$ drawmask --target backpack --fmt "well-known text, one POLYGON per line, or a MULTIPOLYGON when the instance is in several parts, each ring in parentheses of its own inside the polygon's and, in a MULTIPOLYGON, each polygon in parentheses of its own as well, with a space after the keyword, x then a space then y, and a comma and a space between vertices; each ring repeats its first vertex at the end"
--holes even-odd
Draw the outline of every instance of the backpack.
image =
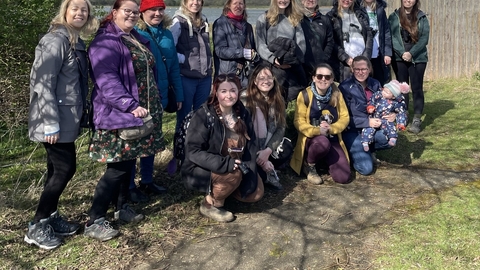
POLYGON ((202 108, 206 112, 207 116, 207 126, 209 130, 213 127, 214 121, 213 115, 207 110, 206 105, 202 105, 198 110, 191 111, 186 115, 181 124, 179 128, 175 133, 174 138, 174 158, 178 160, 178 168, 180 168, 185 158, 185 142, 188 129, 191 120, 195 113, 202 108))

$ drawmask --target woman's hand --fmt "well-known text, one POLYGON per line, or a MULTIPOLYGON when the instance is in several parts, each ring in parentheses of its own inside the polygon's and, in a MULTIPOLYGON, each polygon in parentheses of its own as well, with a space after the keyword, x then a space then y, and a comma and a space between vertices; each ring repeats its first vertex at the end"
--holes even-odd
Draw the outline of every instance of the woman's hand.
POLYGON ((350 57, 347 61, 347 65, 351 67, 352 67, 353 60, 354 59, 350 57))
POLYGON ((233 170, 234 172, 237 168, 238 170, 238 165, 242 163, 242 161, 238 159, 235 159, 234 161, 234 165, 233 170))
POLYGON ((383 116, 382 119, 385 119, 389 121, 387 122, 394 122, 396 119, 396 115, 398 114, 394 113, 390 113, 388 114, 383 116))
POLYGON ((320 133, 321 135, 325 135, 325 136, 329 135, 330 127, 330 126, 326 121, 322 121, 320 124, 320 133))
POLYGON ((268 172, 266 173, 270 172, 275 169, 273 164, 269 161, 265 162, 267 163, 263 163, 265 164, 259 167, 261 167, 263 171, 268 172))
POLYGON ((263 166, 268 161, 270 154, 271 156, 272 150, 268 147, 263 150, 257 152, 257 157, 256 162, 259 166, 263 166))
POLYGON ((373 128, 377 128, 381 126, 381 119, 377 118, 369 118, 369 126, 373 128))
POLYGON ((149 111, 144 108, 140 106, 139 106, 131 112, 136 118, 142 118, 146 116, 147 116, 148 112, 149 111))
POLYGON ((181 102, 177 102, 177 109, 178 111, 181 110, 182 106, 183 103, 181 102))
POLYGON ((291 67, 290 65, 286 64, 281 65, 278 60, 278 58, 275 58, 274 62, 275 66, 277 66, 279 68, 283 69, 287 69, 291 67))
POLYGON ((412 60, 412 56, 410 52, 405 52, 404 54, 403 52, 402 59, 407 62, 411 62, 412 60))
POLYGON ((386 66, 387 64, 387 66, 391 64, 391 57, 389 56, 384 56, 384 62, 386 66))
POLYGON ((59 132, 57 132, 57 133, 49 135, 46 135, 45 137, 45 141, 50 144, 54 144, 58 141, 59 137, 59 132))

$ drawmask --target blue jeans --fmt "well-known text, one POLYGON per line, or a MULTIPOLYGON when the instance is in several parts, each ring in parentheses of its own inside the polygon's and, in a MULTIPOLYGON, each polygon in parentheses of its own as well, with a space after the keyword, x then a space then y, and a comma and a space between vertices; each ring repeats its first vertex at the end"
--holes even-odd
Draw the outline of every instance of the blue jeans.
MULTIPOLYGON (((144 184, 148 184, 153 182, 153 177, 154 155, 146 157, 144 157, 140 158, 141 176, 141 183, 144 184)), ((136 165, 133 165, 130 182, 129 188, 132 189, 136 188, 135 182, 134 181, 136 173, 136 165)))
POLYGON ((181 110, 177 111, 177 117, 176 130, 178 130, 183 121, 185 117, 190 111, 198 109, 203 103, 207 101, 210 93, 212 84, 212 80, 211 75, 201 79, 194 79, 181 76, 184 94, 184 99, 181 110))
MULTIPOLYGON (((353 131, 347 131, 342 133, 342 137, 350 157, 350 161, 354 169, 362 175, 368 175, 372 174, 374 168, 373 163, 372 157, 370 152, 365 152, 362 145, 361 138, 361 132, 353 131)), ((373 144, 375 150, 379 150, 388 149, 392 147, 388 144, 388 140, 385 135, 381 132, 376 132, 375 135, 373 144)))

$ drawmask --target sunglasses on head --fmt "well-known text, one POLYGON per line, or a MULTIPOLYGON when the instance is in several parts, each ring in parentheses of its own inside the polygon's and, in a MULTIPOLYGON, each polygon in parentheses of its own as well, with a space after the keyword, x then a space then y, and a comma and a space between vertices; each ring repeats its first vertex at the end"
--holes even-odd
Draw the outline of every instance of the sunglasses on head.
POLYGON ((316 74, 315 76, 317 80, 323 80, 321 79, 325 78, 325 80, 330 80, 332 77, 332 75, 316 74))
POLYGON ((222 81, 222 82, 228 79, 230 81, 235 79, 236 78, 237 78, 235 74, 233 73, 229 73, 227 74, 221 74, 217 76, 217 80, 222 81))

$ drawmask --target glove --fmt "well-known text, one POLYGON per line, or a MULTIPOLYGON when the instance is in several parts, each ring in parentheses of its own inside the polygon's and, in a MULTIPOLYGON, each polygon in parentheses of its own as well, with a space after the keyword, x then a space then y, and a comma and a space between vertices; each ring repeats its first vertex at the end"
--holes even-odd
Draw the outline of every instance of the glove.
POLYGON ((406 128, 404 125, 400 124, 399 125, 398 123, 397 128, 399 131, 404 131, 406 128))
POLYGON ((375 106, 371 105, 368 105, 367 108, 367 112, 368 114, 372 114, 375 110, 375 106))

